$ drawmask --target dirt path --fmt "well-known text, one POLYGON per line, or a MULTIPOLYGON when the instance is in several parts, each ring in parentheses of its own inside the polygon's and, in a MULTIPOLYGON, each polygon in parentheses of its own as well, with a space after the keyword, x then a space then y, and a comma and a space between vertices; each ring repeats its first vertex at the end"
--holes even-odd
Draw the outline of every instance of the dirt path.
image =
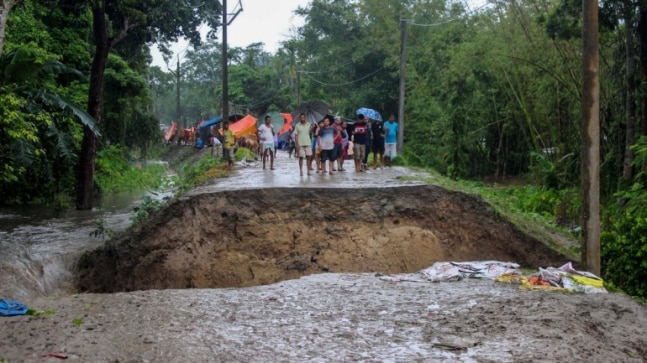
POLYGON ((165 289, 39 298, 27 302, 31 309, 53 312, 39 316, 0 318, 0 357, 12 362, 61 361, 45 355, 56 352, 75 362, 211 361, 425 361, 500 362, 539 361, 644 362, 647 357, 647 308, 620 294, 582 295, 520 290, 515 286, 480 280, 440 283, 387 282, 377 278, 373 272, 412 272, 442 260, 507 260, 531 267, 562 264, 567 258, 510 225, 480 199, 404 180, 413 173, 402 167, 362 174, 351 172, 300 177, 294 161, 280 154, 275 171, 261 169, 257 164, 238 168, 234 175, 193 191, 129 234, 113 240, 83 260, 79 286, 85 290, 110 292, 150 289, 165 289), (242 288, 207 288, 228 286, 251 286, 242 288))

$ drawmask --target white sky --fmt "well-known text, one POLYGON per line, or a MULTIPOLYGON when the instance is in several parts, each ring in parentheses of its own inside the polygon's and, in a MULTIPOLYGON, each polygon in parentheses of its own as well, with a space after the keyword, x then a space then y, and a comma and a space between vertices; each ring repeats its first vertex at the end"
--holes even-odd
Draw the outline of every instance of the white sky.
MULTIPOLYGON (((307 5, 311 0, 240 0, 243 10, 233 21, 227 30, 227 35, 229 47, 244 47, 257 42, 263 42, 265 50, 274 53, 278 48, 280 42, 288 39, 292 28, 303 25, 303 19, 293 14, 297 7, 307 5)), ((153 64, 165 69, 166 67, 156 46, 152 46, 151 51, 153 58, 153 64)), ((176 55, 184 51, 189 44, 183 40, 175 44, 172 48, 176 55)), ((233 13, 238 7, 239 0, 227 0, 228 13, 233 13)), ((222 33, 220 28, 218 34, 218 41, 222 40, 222 33)), ((203 29, 204 34, 209 29, 203 29)), ((230 14, 227 19, 232 19, 230 14)))
MULTIPOLYGON (((293 13, 299 6, 304 7, 309 4, 310 0, 227 0, 228 13, 233 14, 239 7, 239 1, 242 3, 243 11, 236 17, 228 28, 228 39, 229 47, 240 47, 244 48, 253 43, 263 42, 265 51, 273 53, 279 48, 279 43, 289 38, 292 29, 303 25, 304 20, 293 13)), ((166 70, 161 54, 156 46, 151 46, 151 52, 153 59, 152 65, 156 65, 166 70)), ((189 47, 188 42, 181 40, 171 48, 174 52, 174 57, 182 53, 189 47)), ((467 0, 472 9, 483 6, 486 0, 467 0)), ((218 29, 218 41, 222 40, 222 30, 218 29)), ((209 31, 206 27, 200 31, 204 34, 209 31)), ((232 15, 228 15, 228 19, 231 19, 232 15)))

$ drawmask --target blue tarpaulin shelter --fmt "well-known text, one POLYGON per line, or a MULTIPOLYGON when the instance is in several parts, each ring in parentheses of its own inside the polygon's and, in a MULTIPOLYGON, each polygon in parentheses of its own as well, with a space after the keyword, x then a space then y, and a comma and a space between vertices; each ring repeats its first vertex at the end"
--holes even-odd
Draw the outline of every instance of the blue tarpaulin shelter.
POLYGON ((213 126, 221 122, 222 120, 222 116, 216 116, 211 119, 206 121, 199 126, 199 138, 203 140, 205 142, 207 142, 211 136, 211 126, 213 126))

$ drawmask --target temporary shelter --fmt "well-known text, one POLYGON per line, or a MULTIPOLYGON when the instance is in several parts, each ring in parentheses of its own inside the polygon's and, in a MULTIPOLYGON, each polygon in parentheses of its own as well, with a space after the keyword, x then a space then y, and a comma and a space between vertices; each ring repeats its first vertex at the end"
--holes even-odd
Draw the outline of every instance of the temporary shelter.
POLYGON ((251 134, 256 134, 257 128, 256 124, 258 119, 250 115, 248 115, 243 118, 229 125, 229 127, 237 137, 243 136, 251 134))
POLYGON ((166 133, 164 138, 167 142, 171 140, 177 131, 178 125, 176 122, 172 122, 171 126, 170 127, 166 133))
POLYGON ((288 121, 288 122, 283 125, 282 128, 278 131, 278 135, 280 135, 290 130, 292 122, 293 119, 291 114, 289 113, 281 113, 282 117, 288 121))
POLYGON ((199 129, 199 137, 204 141, 210 140, 209 139, 211 135, 211 127, 216 125, 222 121, 222 117, 220 116, 216 116, 200 124, 199 129))

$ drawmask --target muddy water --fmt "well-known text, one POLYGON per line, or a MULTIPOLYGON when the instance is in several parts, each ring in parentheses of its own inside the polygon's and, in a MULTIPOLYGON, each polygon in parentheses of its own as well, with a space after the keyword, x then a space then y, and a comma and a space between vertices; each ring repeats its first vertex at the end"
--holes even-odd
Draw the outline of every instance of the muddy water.
POLYGON ((98 229, 98 223, 102 220, 105 228, 115 232, 123 231, 130 225, 134 207, 139 204, 144 193, 124 193, 107 197, 100 201, 96 209, 89 211, 81 211, 71 210, 56 218, 52 209, 39 206, 32 206, 17 208, 0 208, 0 298, 27 300, 35 297, 61 293, 69 293, 73 291, 73 273, 77 259, 83 252, 97 247, 103 243, 107 237, 95 237, 89 235, 98 229))

